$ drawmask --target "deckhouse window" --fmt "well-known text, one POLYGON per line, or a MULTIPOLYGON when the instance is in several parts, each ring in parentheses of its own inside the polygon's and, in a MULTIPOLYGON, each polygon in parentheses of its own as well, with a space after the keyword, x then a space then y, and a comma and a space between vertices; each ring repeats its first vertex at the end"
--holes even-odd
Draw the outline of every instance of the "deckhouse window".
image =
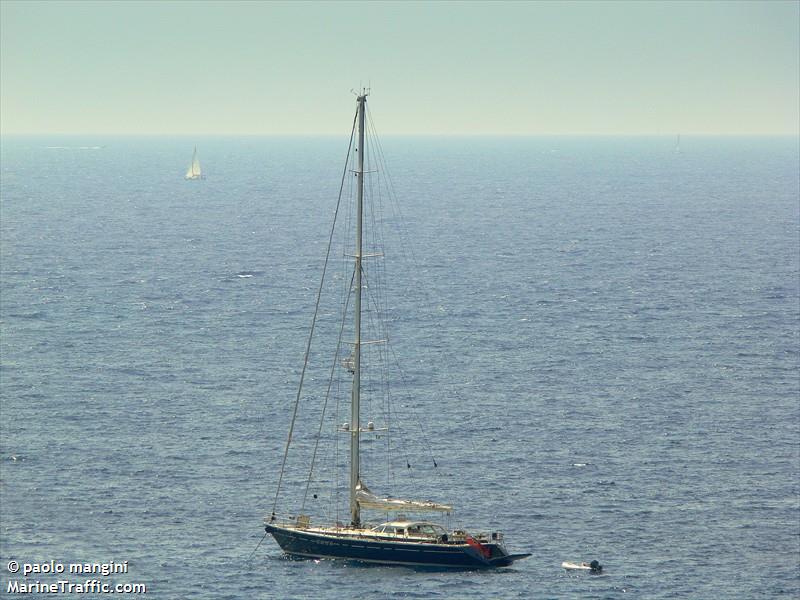
POLYGON ((433 526, 429 525, 422 525, 418 527, 422 534, 435 535, 436 531, 433 526))

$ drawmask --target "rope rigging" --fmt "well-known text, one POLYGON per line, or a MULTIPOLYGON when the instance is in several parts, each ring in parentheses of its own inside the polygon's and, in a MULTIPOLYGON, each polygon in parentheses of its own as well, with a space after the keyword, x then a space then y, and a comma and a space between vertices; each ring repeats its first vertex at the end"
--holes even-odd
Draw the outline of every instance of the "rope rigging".
MULTIPOLYGON (((336 349, 331 367, 331 371, 321 412, 319 428, 317 434, 305 490, 301 507, 301 512, 304 511, 310 484, 313 477, 313 473, 323 426, 329 397, 336 370, 342 339, 345 321, 343 317, 342 322, 340 327, 336 349)), ((346 314, 347 308, 349 304, 349 295, 348 301, 345 305, 343 314, 346 314)), ((351 285, 355 276, 355 272, 351 280, 351 285)))
MULTIPOLYGON (((371 112, 366 113, 372 135, 368 136, 365 148, 355 148, 354 142, 359 114, 358 108, 354 116, 348 148, 320 281, 316 296, 314 313, 304 355, 304 361, 294 405, 270 519, 274 521, 298 414, 311 354, 312 342, 317 322, 337 226, 346 180, 351 196, 353 192, 353 178, 347 176, 357 152, 364 152, 362 159, 370 160, 363 172, 377 172, 386 177, 369 178, 369 193, 364 195, 372 201, 365 216, 369 221, 370 243, 376 251, 384 247, 384 233, 378 213, 384 205, 383 189, 385 185, 390 210, 399 219, 400 251, 415 268, 419 266, 393 189, 394 185, 388 172, 380 141, 375 132, 371 112)), ((393 439, 403 439, 402 420, 397 418, 397 409, 392 407, 389 380, 389 362, 391 357, 399 373, 402 384, 408 388, 409 383, 387 334, 388 306, 386 290, 382 282, 387 280, 385 261, 377 261, 376 265, 368 270, 361 268, 366 302, 363 312, 367 321, 387 347, 380 344, 365 344, 365 364, 371 364, 376 354, 380 368, 376 381, 372 380, 372 370, 368 369, 365 390, 373 389, 375 383, 385 389, 385 404, 381 407, 386 421, 387 483, 390 488, 396 485, 391 457, 399 450, 405 464, 405 471, 415 488, 411 457, 401 444, 393 444, 393 439)), ((343 262, 342 280, 346 290, 342 304, 342 319, 322 407, 300 511, 305 511, 317 461, 328 405, 341 352, 342 342, 356 268, 347 279, 343 262)), ((431 440, 413 403, 409 401, 406 405, 412 413, 423 439, 424 447, 439 480, 442 476, 432 450, 431 440)), ((339 521, 339 486, 335 484, 339 471, 339 436, 335 436, 335 452, 327 457, 333 462, 334 483, 329 502, 335 506, 336 521, 339 521)), ((346 232, 352 228, 352 208, 348 208, 344 222, 346 232)), ((366 414, 371 414, 371 394, 364 395, 366 414)), ((339 393, 333 391, 336 398, 335 419, 339 417, 339 393)), ((364 453, 362 467, 367 471, 369 453, 364 453)), ((340 390, 341 376, 336 379, 336 390, 340 390)), ((419 287, 431 303, 423 285, 419 287)), ((346 245, 341 249, 346 256, 346 245)))
POLYGON ((286 443, 273 505, 271 513, 271 520, 275 519, 275 513, 285 469, 289 449, 295 424, 310 352, 314 331, 316 324, 321 297, 334 236, 335 226, 339 211, 349 159, 351 151, 353 138, 355 134, 358 111, 356 111, 353 122, 348 150, 339 193, 333 219, 333 223, 327 246, 322 275, 317 293, 311 328, 308 338, 301 375, 286 443))

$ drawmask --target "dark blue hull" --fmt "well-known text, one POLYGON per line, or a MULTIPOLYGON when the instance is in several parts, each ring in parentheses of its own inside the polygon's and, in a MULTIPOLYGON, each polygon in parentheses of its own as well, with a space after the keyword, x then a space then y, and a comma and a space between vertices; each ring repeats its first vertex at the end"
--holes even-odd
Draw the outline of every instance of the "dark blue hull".
POLYGON ((529 555, 508 555, 499 544, 484 544, 484 553, 467 544, 423 543, 376 540, 355 537, 324 534, 285 528, 269 524, 265 528, 273 537, 286 554, 294 557, 339 559, 378 564, 470 569, 508 566, 515 560, 529 555))

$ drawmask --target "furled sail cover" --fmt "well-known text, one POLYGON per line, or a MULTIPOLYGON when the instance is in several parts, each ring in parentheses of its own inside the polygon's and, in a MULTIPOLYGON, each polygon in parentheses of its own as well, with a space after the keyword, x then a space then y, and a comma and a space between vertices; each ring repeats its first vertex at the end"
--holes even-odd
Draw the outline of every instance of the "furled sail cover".
POLYGON ((439 504, 429 501, 417 501, 387 498, 381 498, 372 493, 363 483, 359 481, 356 491, 356 500, 361 507, 388 511, 421 511, 444 512, 448 513, 452 512, 453 507, 448 505, 439 504))

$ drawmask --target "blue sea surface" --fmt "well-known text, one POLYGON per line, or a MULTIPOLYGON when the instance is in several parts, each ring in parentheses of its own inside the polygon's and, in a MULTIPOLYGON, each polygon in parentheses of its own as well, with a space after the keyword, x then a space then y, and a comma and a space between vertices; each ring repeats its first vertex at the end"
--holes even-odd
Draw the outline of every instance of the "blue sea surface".
MULTIPOLYGON (((800 154, 797 138, 684 136, 678 153, 672 137, 383 138, 382 142, 410 244, 394 254, 387 242, 386 270, 400 299, 388 301, 393 337, 425 436, 408 447, 423 497, 456 504, 456 523, 477 530, 502 530, 510 551, 533 553, 511 568, 489 572, 432 572, 284 559, 271 537, 258 546, 274 496, 348 140, 333 138, 4 137, 0 151, 0 597, 10 597, 7 563, 128 561, 129 572, 102 580, 145 583, 149 598, 799 598, 800 588, 800 154), (602 576, 575 576, 559 568, 563 560, 594 560, 606 566, 602 576), (196 144, 206 180, 182 179, 196 144), (430 449, 437 461, 436 473, 413 457, 430 449)), ((56 581, 65 577, 37 575, 28 580, 56 581)))

